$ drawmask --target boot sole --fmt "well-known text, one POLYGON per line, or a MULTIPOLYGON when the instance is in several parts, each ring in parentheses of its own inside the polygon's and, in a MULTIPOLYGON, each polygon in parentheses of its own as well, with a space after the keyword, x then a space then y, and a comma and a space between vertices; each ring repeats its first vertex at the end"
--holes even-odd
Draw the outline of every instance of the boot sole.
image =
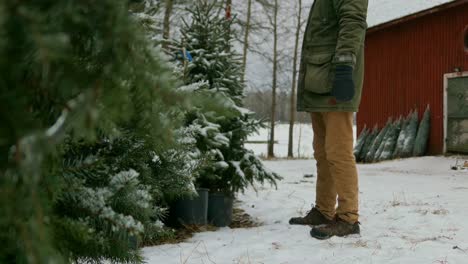
POLYGON ((319 227, 330 224, 331 223, 323 223, 314 225, 309 223, 300 224, 298 223, 289 223, 290 225, 303 226, 315 227, 319 227))
POLYGON ((335 236, 338 237, 345 238, 357 235, 360 235, 360 229, 359 231, 344 235, 337 235, 325 236, 321 236, 317 234, 314 234, 313 230, 311 230, 310 233, 311 236, 316 239, 321 240, 327 240, 335 236))

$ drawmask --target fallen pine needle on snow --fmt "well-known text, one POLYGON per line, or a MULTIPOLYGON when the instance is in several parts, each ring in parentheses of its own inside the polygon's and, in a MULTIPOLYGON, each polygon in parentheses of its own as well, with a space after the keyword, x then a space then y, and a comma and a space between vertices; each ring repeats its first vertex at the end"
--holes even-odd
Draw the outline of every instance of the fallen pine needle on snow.
POLYGON ((455 250, 459 250, 463 252, 463 253, 467 253, 465 252, 467 251, 457 246, 454 246, 453 249, 455 250))

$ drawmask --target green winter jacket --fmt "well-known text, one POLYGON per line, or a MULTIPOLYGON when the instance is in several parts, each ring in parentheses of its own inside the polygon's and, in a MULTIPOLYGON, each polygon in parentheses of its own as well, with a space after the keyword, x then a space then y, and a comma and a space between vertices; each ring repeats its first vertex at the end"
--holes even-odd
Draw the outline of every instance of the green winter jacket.
POLYGON ((367 14, 368 0, 315 0, 310 13, 304 38, 299 76, 297 106, 298 111, 311 112, 329 112, 334 111, 357 112, 360 104, 364 75, 364 43, 367 26, 366 20, 367 14), (353 77, 356 89, 356 95, 352 101, 344 103, 338 103, 327 94, 331 92, 334 75, 334 67, 340 64, 351 65, 354 69, 353 77))

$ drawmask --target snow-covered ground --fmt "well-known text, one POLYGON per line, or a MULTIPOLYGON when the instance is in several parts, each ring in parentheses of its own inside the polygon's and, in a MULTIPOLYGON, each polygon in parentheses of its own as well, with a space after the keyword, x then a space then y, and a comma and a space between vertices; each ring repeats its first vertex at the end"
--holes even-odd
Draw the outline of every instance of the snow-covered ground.
MULTIPOLYGON (((294 127, 294 145, 293 149, 295 157, 308 158, 312 158, 313 156, 312 142, 313 138, 313 132, 311 124, 296 124, 294 127)), ((288 150, 288 146, 289 124, 277 124, 275 131, 275 138, 278 142, 275 146, 275 153, 276 157, 281 158, 287 157, 288 150)), ((260 130, 258 134, 255 134, 249 137, 249 141, 259 141, 268 142, 270 132, 269 128, 265 128, 260 130)), ((246 148, 253 150, 257 155, 265 157, 267 153, 267 144, 266 143, 262 144, 246 144, 246 148)))
MULTIPOLYGON (((294 127, 294 134, 293 149, 295 158, 313 158, 313 148, 312 144, 313 138, 313 132, 311 124, 296 124, 294 127)), ((278 141, 275 145, 275 156, 278 158, 283 158, 287 157, 288 150, 288 146, 289 124, 277 124, 275 130, 275 140, 278 141)), ((266 157, 268 144, 264 143, 265 144, 246 144, 246 147, 254 151, 256 155, 266 157)), ((249 141, 260 141, 267 142, 270 134, 269 128, 265 128, 260 130, 258 134, 255 134, 249 137, 249 141)))
POLYGON ((316 171, 314 160, 267 161, 265 165, 285 177, 276 190, 267 186, 260 188, 258 194, 251 190, 239 196, 245 210, 264 224, 258 228, 233 230, 225 228, 215 232, 200 233, 184 243, 143 249, 147 263, 215 263, 219 264, 242 263, 265 263, 269 264, 296 263, 426 263, 468 263, 468 171, 452 171, 449 167, 457 162, 454 158, 427 157, 369 165, 359 165, 360 177, 362 235, 358 236, 320 241, 311 238, 309 234, 310 227, 292 226, 288 225, 289 217, 306 213, 314 199, 315 178, 305 179, 302 175, 316 171))

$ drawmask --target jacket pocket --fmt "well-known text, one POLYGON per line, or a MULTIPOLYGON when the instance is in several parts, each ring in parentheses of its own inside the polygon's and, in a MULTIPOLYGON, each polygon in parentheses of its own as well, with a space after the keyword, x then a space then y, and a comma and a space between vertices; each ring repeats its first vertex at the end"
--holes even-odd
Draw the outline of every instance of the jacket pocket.
POLYGON ((305 90, 315 93, 320 94, 326 94, 330 92, 332 88, 331 71, 332 64, 332 60, 334 55, 333 53, 328 53, 324 54, 316 54, 310 55, 305 57, 306 66, 306 70, 304 82, 305 90))

